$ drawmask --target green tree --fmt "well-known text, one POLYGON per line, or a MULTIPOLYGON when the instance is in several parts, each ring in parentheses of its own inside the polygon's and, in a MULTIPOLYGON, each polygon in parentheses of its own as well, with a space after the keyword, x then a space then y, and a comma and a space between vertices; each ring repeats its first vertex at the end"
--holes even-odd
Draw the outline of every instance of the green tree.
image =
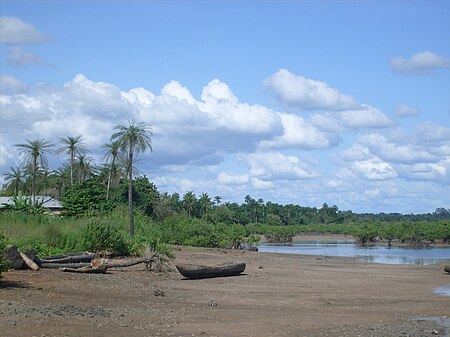
POLYGON ((63 146, 57 149, 57 153, 65 153, 69 155, 70 173, 70 184, 73 185, 74 181, 74 169, 76 154, 81 155, 87 153, 88 151, 85 145, 82 140, 81 135, 75 137, 68 136, 61 138, 60 137, 59 141, 63 146))
POLYGON ((152 151, 151 138, 153 135, 152 130, 150 125, 143 123, 135 123, 134 121, 130 121, 128 126, 117 125, 114 129, 118 131, 111 136, 111 142, 119 141, 120 148, 128 159, 127 172, 129 184, 129 206, 130 228, 130 236, 134 236, 134 219, 133 196, 133 165, 138 154, 142 152, 146 152, 148 150, 152 151))
POLYGON ((194 195, 193 191, 188 191, 183 197, 183 203, 184 207, 188 213, 188 217, 190 218, 193 214, 193 212, 195 209, 197 201, 195 194, 194 195))
POLYGON ((66 165, 61 166, 61 167, 54 171, 55 185, 55 190, 58 192, 54 194, 58 196, 64 195, 63 194, 66 186, 69 185, 70 187, 70 168, 66 165))
POLYGON ((214 198, 214 202, 216 205, 220 205, 222 201, 222 198, 219 196, 215 196, 214 198))
POLYGON ((105 188, 101 181, 97 178, 93 178, 80 183, 76 183, 67 187, 62 198, 64 209, 64 214, 68 216, 78 216, 95 213, 99 211, 106 211, 111 209, 112 204, 105 199, 105 188))
POLYGON ((17 196, 22 189, 24 185, 26 178, 25 174, 23 170, 20 166, 16 167, 10 167, 10 172, 7 172, 3 174, 4 178, 4 184, 3 188, 8 191, 14 192, 13 193, 17 196))
MULTIPOLYGON (((160 196, 156 186, 144 175, 133 179, 133 199, 134 207, 139 209, 143 211, 147 216, 153 216, 154 209, 158 202, 160 196)), ((128 187, 127 181, 122 181, 117 191, 113 200, 122 203, 126 203, 128 198, 128 187)))
POLYGON ((116 142, 111 142, 103 145, 102 148, 103 148, 107 151, 106 152, 103 159, 108 163, 109 163, 109 170, 108 174, 106 198, 109 199, 109 192, 111 187, 112 181, 113 178, 117 177, 117 174, 118 168, 116 164, 120 151, 120 142, 118 141, 114 141, 116 142))
POLYGON ((74 165, 74 167, 78 182, 82 182, 95 176, 97 170, 96 169, 92 163, 92 159, 84 155, 80 155, 74 165))
POLYGON ((202 217, 206 217, 213 204, 211 200, 211 199, 207 193, 202 193, 198 201, 200 208, 202 217))
POLYGON ((52 143, 43 139, 38 140, 27 140, 27 143, 19 144, 14 145, 19 148, 19 153, 23 158, 24 164, 29 166, 31 170, 32 178, 32 204, 35 205, 36 189, 36 178, 39 168, 47 168, 48 162, 46 156, 47 153, 51 152, 52 143))

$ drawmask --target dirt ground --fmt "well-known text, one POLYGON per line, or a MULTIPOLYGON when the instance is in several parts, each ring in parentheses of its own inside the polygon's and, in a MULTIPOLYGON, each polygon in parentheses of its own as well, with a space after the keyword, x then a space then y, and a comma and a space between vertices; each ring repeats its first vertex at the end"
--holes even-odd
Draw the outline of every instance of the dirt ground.
POLYGON ((450 285, 450 275, 444 273, 442 265, 419 266, 413 265, 388 265, 363 263, 351 258, 287 255, 212 249, 183 248, 175 252, 175 262, 210 264, 235 261, 248 263, 245 273, 238 277, 186 280, 176 271, 158 274, 148 270, 142 265, 121 269, 112 269, 106 274, 75 274, 46 269, 37 271, 9 271, 0 282, 0 337, 63 336, 83 337, 138 336, 380 336, 441 336, 450 335, 449 319, 450 315, 450 298, 433 293, 433 288, 450 285))

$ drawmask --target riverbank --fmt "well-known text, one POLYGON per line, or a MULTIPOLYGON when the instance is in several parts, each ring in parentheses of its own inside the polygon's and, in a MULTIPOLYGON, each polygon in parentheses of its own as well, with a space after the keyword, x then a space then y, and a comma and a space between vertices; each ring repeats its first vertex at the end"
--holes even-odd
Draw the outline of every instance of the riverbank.
POLYGON ((432 336, 433 330, 443 336, 445 328, 428 317, 450 317, 449 298, 433 293, 434 288, 449 284, 450 278, 439 264, 427 266, 366 264, 351 258, 338 258, 288 255, 226 250, 185 248, 175 251, 175 262, 209 264, 236 261, 248 263, 245 274, 238 277, 218 278, 199 280, 184 280, 176 270, 161 274, 146 271, 142 265, 127 269, 112 269, 109 274, 67 274, 57 270, 23 271, 9 271, 0 283, 0 331, 7 337, 52 336, 90 336, 94 337, 119 336, 284 336, 432 336))

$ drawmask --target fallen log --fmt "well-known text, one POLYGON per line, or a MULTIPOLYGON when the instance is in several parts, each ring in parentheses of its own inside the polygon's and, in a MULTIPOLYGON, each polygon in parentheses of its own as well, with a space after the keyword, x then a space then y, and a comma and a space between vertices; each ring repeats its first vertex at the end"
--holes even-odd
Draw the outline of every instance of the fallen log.
POLYGON ((107 268, 105 265, 104 267, 94 268, 90 267, 74 268, 62 268, 62 271, 65 272, 84 273, 94 273, 98 274, 101 273, 105 274, 107 272, 107 268))
POLYGON ((85 262, 82 262, 78 263, 41 263, 40 267, 45 269, 46 268, 52 269, 69 268, 73 268, 90 267, 91 265, 91 263, 85 262))
POLYGON ((21 254, 25 254, 28 259, 32 262, 36 259, 36 255, 32 252, 28 252, 22 253, 16 246, 12 245, 8 245, 3 253, 4 259, 9 261, 9 266, 13 269, 17 270, 22 269, 27 269, 28 265, 24 258, 23 258, 21 254))
POLYGON ((19 250, 19 253, 21 257, 30 269, 34 270, 35 271, 39 270, 39 266, 24 253, 19 250))
MULTIPOLYGON (((119 268, 128 267, 142 263, 144 263, 148 261, 148 258, 144 257, 140 258, 130 259, 128 259, 125 261, 108 261, 106 262, 106 266, 109 268, 119 268)), ((92 265, 95 265, 95 259, 92 263, 92 265)))
POLYGON ((61 258, 49 259, 51 260, 45 259, 41 259, 41 263, 72 263, 89 262, 95 259, 96 258, 96 254, 94 253, 92 254, 87 254, 74 256, 70 256, 61 258))
POLYGON ((102 273, 106 273, 108 268, 106 259, 99 259, 95 261, 93 261, 92 265, 88 267, 76 268, 62 268, 62 271, 65 272, 86 273, 97 273, 95 274, 102 273))
POLYGON ((43 260, 52 260, 59 259, 63 258, 76 256, 87 255, 92 254, 88 252, 78 252, 76 253, 67 253, 56 255, 51 256, 47 256, 40 258, 43 260))

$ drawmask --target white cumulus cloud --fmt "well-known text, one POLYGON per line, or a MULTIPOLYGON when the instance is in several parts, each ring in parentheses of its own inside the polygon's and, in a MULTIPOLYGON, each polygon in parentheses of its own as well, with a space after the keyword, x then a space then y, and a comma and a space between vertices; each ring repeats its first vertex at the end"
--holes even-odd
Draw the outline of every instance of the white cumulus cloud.
POLYGON ((314 126, 308 124, 302 117, 291 114, 282 114, 280 116, 284 130, 282 135, 277 136, 272 140, 266 140, 261 142, 261 147, 287 148, 291 147, 311 150, 316 149, 325 149, 330 147, 336 145, 339 140, 335 135, 323 132, 314 126))
POLYGON ((239 185, 246 184, 249 182, 249 178, 247 174, 239 174, 241 175, 234 174, 230 174, 226 172, 220 172, 218 175, 217 180, 220 184, 227 185, 239 185))
POLYGON ((213 119, 216 126, 234 130, 238 132, 255 133, 272 133, 274 130, 281 131, 280 118, 277 113, 261 105, 252 105, 245 103, 240 103, 238 99, 233 93, 227 84, 216 79, 208 83, 203 89, 201 97, 202 101, 198 103, 199 109, 213 119))
POLYGON ((445 126, 435 124, 433 123, 428 122, 417 125, 417 136, 420 141, 425 142, 447 142, 450 146, 450 128, 445 126))
POLYGON ((366 160, 352 162, 351 169, 360 174, 361 174, 370 180, 383 180, 395 178, 398 174, 389 163, 382 161, 378 158, 374 158, 366 160))
POLYGON ((306 110, 327 109, 336 110, 353 109, 359 106, 358 102, 351 96, 345 95, 325 82, 306 78, 302 76, 294 74, 285 69, 281 69, 264 81, 264 84, 273 92, 277 99, 287 106, 306 110))
MULTIPOLYGON (((160 94, 156 95, 143 88, 137 88, 125 91, 110 83, 91 80, 82 74, 77 74, 74 78, 68 81, 60 88, 32 88, 29 93, 11 94, 0 95, 0 107, 2 118, 1 130, 3 137, 10 138, 12 143, 17 143, 18 139, 42 137, 53 139, 69 135, 82 135, 88 146, 93 148, 94 153, 100 153, 99 145, 107 142, 117 124, 126 124, 129 119, 147 122, 153 125, 155 134, 152 145, 157 151, 151 155, 150 165, 182 165, 188 163, 202 166, 220 162, 225 154, 254 151, 262 140, 271 138, 281 133, 283 128, 279 114, 261 105, 254 105, 239 101, 227 84, 214 79, 203 89, 202 100, 196 100, 189 90, 176 81, 169 82, 161 90, 160 94)), ((4 77, 5 83, 14 83, 10 77, 4 77)))
POLYGON ((446 58, 429 51, 422 51, 424 52, 419 52, 413 55, 408 59, 406 59, 400 56, 393 58, 390 62, 391 68, 395 73, 400 74, 428 75, 432 74, 434 70, 439 69, 448 69, 450 66, 450 60, 446 58))
POLYGON ((269 179, 291 180, 306 179, 315 177, 318 175, 311 170, 305 162, 302 162, 300 158, 296 156, 288 155, 278 152, 257 152, 245 156, 244 160, 250 165, 249 174, 250 176, 261 179, 269 179))
POLYGON ((368 147, 372 153, 381 158, 392 163, 400 163, 411 164, 421 162, 431 162, 435 161, 439 158, 432 154, 423 144, 415 143, 413 139, 408 142, 401 143, 387 139, 384 135, 377 133, 367 134, 359 136, 360 142, 368 147))
POLYGON ((383 112, 375 108, 365 104, 362 104, 359 109, 334 112, 318 113, 314 114, 311 118, 311 123, 320 130, 333 131, 335 132, 348 130, 367 129, 376 129, 389 128, 394 126, 394 122, 387 117, 383 112))
POLYGON ((28 90, 28 86, 26 83, 19 79, 15 77, 7 75, 1 75, 0 73, 0 94, 10 95, 15 94, 24 93, 28 90))
POLYGON ((2 16, 0 19, 0 43, 9 44, 25 44, 40 43, 48 41, 48 37, 42 33, 37 30, 33 25, 24 21, 19 18, 10 16, 2 16))

